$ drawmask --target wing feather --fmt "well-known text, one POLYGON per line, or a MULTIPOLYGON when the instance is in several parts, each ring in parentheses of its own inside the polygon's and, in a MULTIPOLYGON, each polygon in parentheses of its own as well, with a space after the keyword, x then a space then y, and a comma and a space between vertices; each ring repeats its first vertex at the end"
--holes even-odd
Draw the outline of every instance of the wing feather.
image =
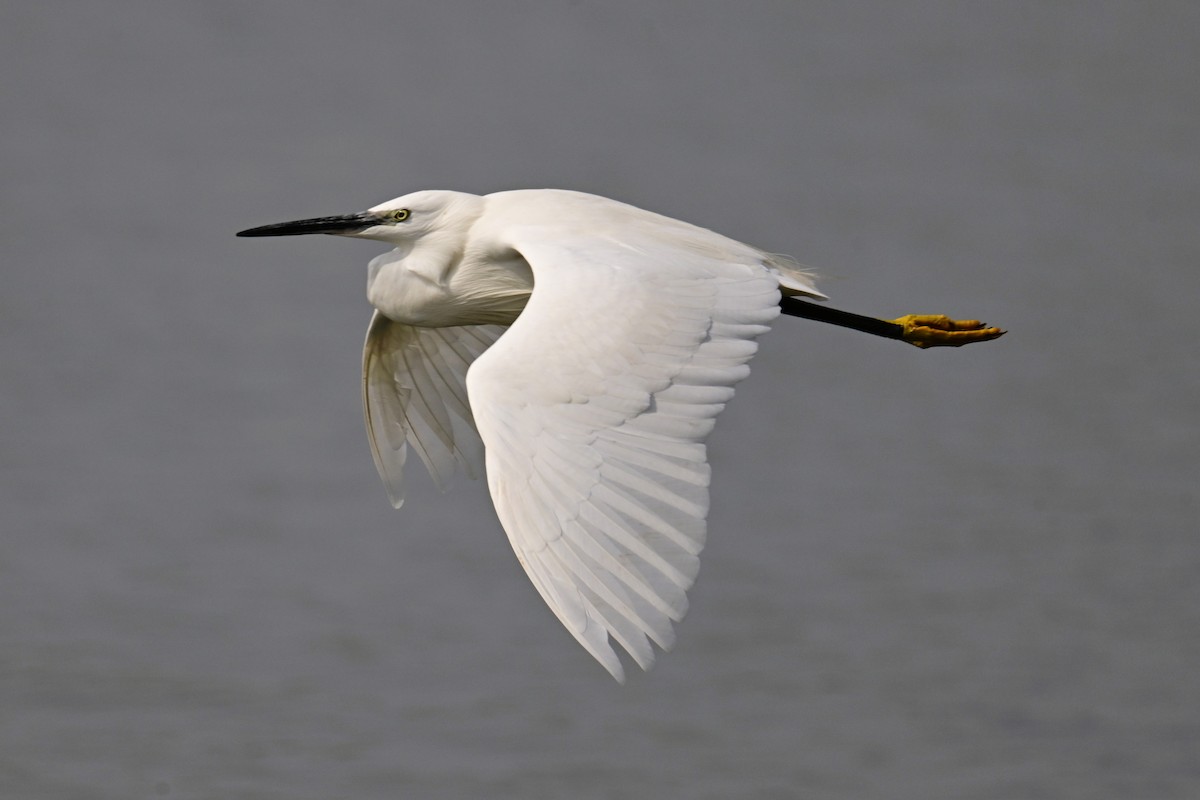
POLYGON ((631 233, 619 242, 601 234, 575 234, 562 225, 510 231, 508 243, 528 261, 534 273, 534 289, 526 309, 503 337, 470 368, 467 381, 472 410, 485 445, 489 486, 499 516, 517 556, 545 601, 581 644, 620 681, 625 673, 611 642, 618 644, 645 670, 654 662, 653 642, 665 650, 674 643, 673 623, 683 618, 705 540, 710 472, 703 443, 757 348, 755 340, 778 314, 779 277, 760 254, 736 243, 686 247, 631 233))
POLYGON ((495 325, 440 328, 420 328, 395 322, 376 311, 369 327, 363 353, 363 396, 365 421, 375 463, 394 506, 400 507, 404 499, 403 473, 408 445, 414 448, 436 483, 443 490, 459 470, 470 477, 477 476, 482 460, 482 449, 467 399, 466 375, 470 366, 506 329, 495 325))

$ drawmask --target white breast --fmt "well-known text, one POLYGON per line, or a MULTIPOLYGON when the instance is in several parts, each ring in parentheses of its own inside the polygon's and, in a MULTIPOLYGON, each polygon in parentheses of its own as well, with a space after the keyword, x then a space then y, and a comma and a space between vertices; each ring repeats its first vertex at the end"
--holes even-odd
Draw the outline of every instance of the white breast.
POLYGON ((427 254, 399 248, 376 258, 370 262, 367 295, 372 305, 390 319, 406 324, 427 327, 442 327, 485 324, 511 324, 525 306, 533 287, 533 276, 528 264, 514 253, 508 258, 483 257, 473 251, 451 258, 435 258, 427 254))

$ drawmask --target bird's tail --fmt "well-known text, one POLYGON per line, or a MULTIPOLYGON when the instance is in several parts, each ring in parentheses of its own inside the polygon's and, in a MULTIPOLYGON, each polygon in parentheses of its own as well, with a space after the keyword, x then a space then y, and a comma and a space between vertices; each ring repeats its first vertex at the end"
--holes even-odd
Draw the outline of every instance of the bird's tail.
POLYGON ((777 254, 763 253, 763 263, 779 280, 781 292, 785 296, 803 296, 824 300, 828 297, 815 287, 816 275, 815 271, 800 264, 789 256, 777 254))

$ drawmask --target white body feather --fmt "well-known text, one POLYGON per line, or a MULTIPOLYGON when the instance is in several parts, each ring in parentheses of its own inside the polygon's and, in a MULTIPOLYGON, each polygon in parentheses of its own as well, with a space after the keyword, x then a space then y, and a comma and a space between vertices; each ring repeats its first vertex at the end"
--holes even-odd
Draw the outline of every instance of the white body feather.
POLYGON ((589 194, 537 189, 481 196, 424 191, 377 206, 372 213, 411 208, 409 221, 356 234, 397 243, 397 249, 371 261, 367 296, 377 309, 364 350, 364 399, 368 429, 377 466, 395 506, 403 501, 402 473, 406 446, 412 444, 440 486, 460 470, 475 475, 483 441, 489 489, 515 552, 543 598, 576 639, 619 680, 623 668, 609 640, 617 641, 645 669, 655 660, 651 640, 666 649, 673 643, 672 623, 682 618, 705 539, 709 477, 704 441, 756 350, 755 340, 777 315, 780 292, 822 297, 807 274, 786 261, 702 228, 589 194))

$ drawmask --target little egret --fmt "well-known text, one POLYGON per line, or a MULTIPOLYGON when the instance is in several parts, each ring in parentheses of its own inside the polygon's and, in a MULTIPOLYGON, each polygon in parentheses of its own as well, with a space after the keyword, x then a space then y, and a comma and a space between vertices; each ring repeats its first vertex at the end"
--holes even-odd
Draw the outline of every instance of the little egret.
POLYGON ((625 674, 610 637, 644 670, 655 661, 651 640, 666 651, 674 641, 673 624, 684 616, 706 534, 710 473, 704 441, 748 369, 759 337, 782 311, 925 346, 968 344, 1002 336, 1001 329, 930 314, 883 321, 819 306, 800 298, 824 299, 811 275, 790 261, 696 226, 597 196, 561 190, 520 190, 480 196, 450 191, 419 191, 357 213, 280 223, 241 231, 237 236, 254 237, 321 233, 377 240, 395 247, 369 262, 367 296, 374 307, 363 354, 363 402, 373 458, 394 506, 403 503, 406 450, 411 445, 442 489, 459 471, 474 478, 484 464, 494 506, 518 559, 542 597, 570 633, 620 682, 625 674))

